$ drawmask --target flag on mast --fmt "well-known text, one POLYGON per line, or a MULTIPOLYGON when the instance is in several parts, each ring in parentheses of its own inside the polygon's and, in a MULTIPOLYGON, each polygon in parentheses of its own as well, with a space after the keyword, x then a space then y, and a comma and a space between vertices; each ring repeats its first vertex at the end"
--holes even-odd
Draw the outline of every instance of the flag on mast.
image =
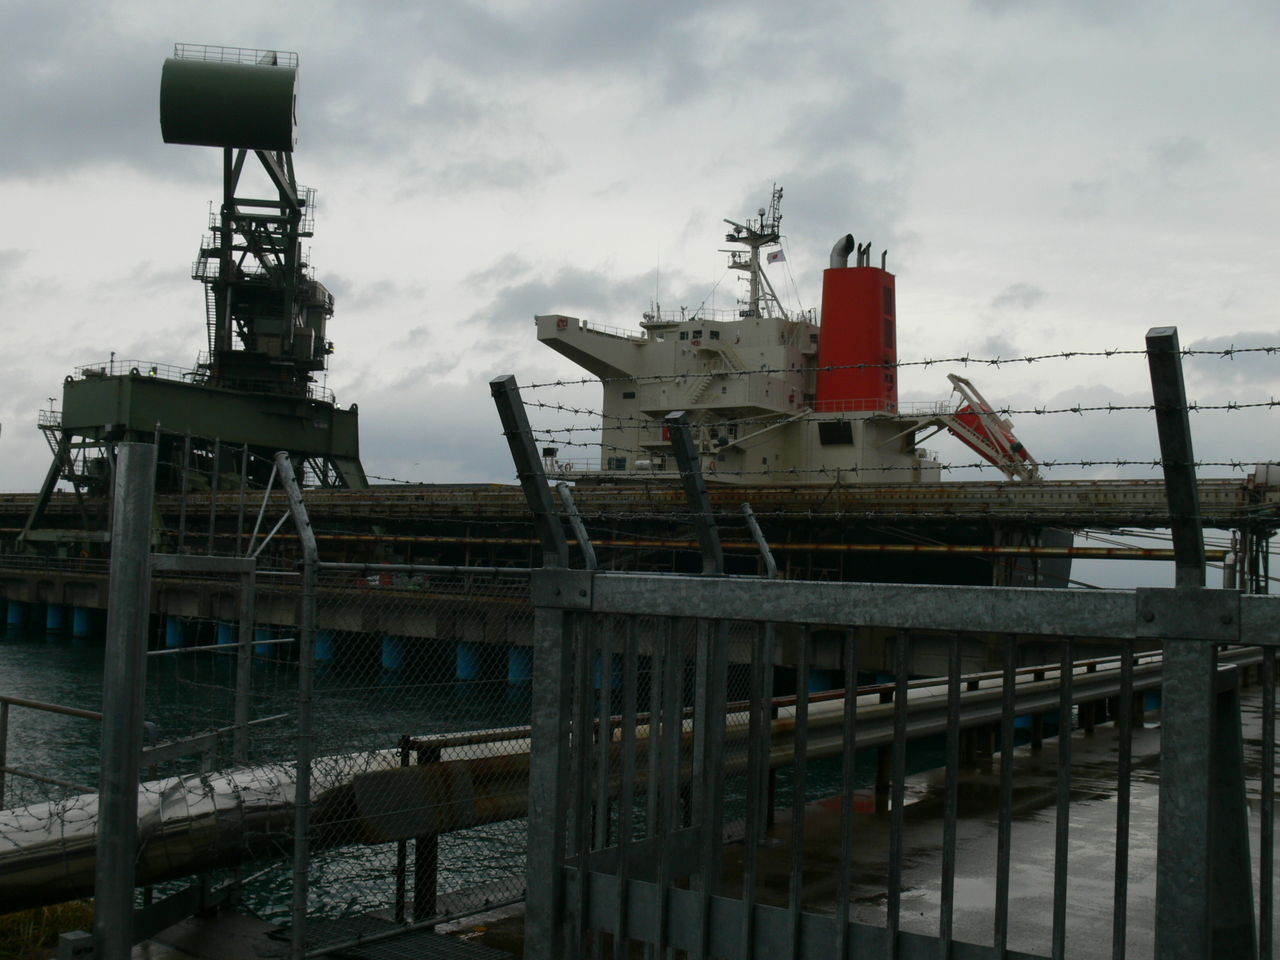
POLYGON ((785 254, 781 249, 767 254, 767 263, 770 264, 777 262, 785 261, 785 254))

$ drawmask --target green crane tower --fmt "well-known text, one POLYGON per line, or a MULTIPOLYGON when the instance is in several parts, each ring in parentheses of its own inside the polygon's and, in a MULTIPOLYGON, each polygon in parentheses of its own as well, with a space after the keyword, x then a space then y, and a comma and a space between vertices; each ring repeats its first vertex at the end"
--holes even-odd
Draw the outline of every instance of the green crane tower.
POLYGON ((326 334, 334 300, 304 259, 302 241, 313 235, 314 190, 297 185, 295 174, 297 54, 179 43, 161 71, 160 120, 164 142, 219 147, 223 154, 223 197, 212 215, 191 274, 205 288, 207 347, 192 370, 162 364, 112 360, 77 368, 64 382, 61 411, 42 411, 38 422, 54 457, 21 537, 25 541, 73 541, 103 538, 115 445, 124 441, 154 441, 159 445, 157 490, 180 490, 190 476, 242 475, 252 483, 276 451, 289 450, 309 481, 322 486, 362 488, 368 485, 359 457, 357 406, 339 409, 328 390, 315 382, 334 349, 326 334), (68 481, 81 504, 82 530, 43 528, 50 497, 59 480, 68 481))

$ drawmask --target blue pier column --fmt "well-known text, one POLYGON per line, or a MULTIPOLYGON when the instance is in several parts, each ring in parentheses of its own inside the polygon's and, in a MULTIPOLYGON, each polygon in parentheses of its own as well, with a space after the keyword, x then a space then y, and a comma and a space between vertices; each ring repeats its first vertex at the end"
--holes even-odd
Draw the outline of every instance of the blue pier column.
POLYGON ((186 623, 177 616, 168 615, 165 619, 165 647, 170 648, 177 648, 185 646, 186 623))
POLYGON ((270 627, 264 626, 256 626, 254 630, 254 655, 260 658, 269 659, 275 655, 275 645, 268 642, 272 639, 270 627))
POLYGON ((91 637, 94 631, 95 616, 93 608, 78 606, 74 606, 72 614, 72 631, 73 637, 81 639, 91 637))
POLYGON ((821 669, 810 669, 808 679, 808 693, 818 693, 843 688, 844 679, 842 671, 821 669))
POLYGON ((45 618, 45 628, 47 634, 61 634, 65 628, 66 622, 66 606, 62 604, 50 603, 46 605, 45 618))
POLYGON ((385 670, 392 671, 401 671, 405 665, 405 642, 403 637, 387 635, 382 637, 382 665, 385 670))
POLYGON ((6 623, 7 627, 14 630, 21 629, 26 623, 27 605, 24 601, 9 600, 6 614, 6 623))
POLYGON ((333 630, 317 630, 314 632, 313 651, 314 661, 318 664, 330 664, 336 657, 336 644, 333 630))
POLYGON ((238 641, 238 625, 232 622, 221 621, 217 622, 216 638, 217 645, 235 645, 238 641))
POLYGON ((457 680, 480 680, 482 673, 482 645, 476 642, 468 641, 459 641, 456 646, 455 661, 455 676, 457 680))
MULTIPOLYGON (((621 657, 610 654, 610 688, 615 690, 621 688, 622 676, 622 664, 621 657)), ((603 672, 601 656, 597 654, 594 661, 593 678, 594 689, 600 690, 603 679, 603 672)))
POLYGON ((533 648, 526 646, 513 646, 508 649, 507 662, 507 679, 509 683, 518 684, 524 684, 531 681, 533 664, 533 648))

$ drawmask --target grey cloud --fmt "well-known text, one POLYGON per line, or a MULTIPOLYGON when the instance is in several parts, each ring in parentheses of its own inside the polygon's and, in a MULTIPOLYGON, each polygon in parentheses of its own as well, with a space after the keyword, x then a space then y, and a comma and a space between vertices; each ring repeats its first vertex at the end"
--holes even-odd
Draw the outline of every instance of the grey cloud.
POLYGON ((547 155, 505 156, 477 156, 449 161, 419 180, 421 188, 433 191, 462 191, 484 189, 524 189, 565 168, 565 161, 558 153, 552 151, 547 155))
POLYGON ((0 128, 6 131, 6 148, 0 156, 0 178, 54 174, 90 164, 120 162, 171 177, 193 176, 200 166, 193 151, 181 151, 161 143, 157 107, 160 67, 168 50, 121 31, 108 5, 85 5, 51 0, 38 4, 10 4, 0 7, 0 35, 22 40, 8 44, 0 61, 0 128))
POLYGON ((1198 138, 1189 135, 1164 140, 1154 145, 1152 149, 1153 155, 1159 167, 1168 170, 1178 169, 1189 166, 1204 159, 1208 152, 1205 143, 1198 138))
POLYGON ((1016 356, 1020 351, 1012 340, 1001 334, 994 334, 985 338, 973 348, 971 352, 973 356, 994 358, 1016 356))
POLYGON ((1244 331, 1213 337, 1197 339, 1183 346, 1187 349, 1198 351, 1222 351, 1222 356, 1192 356, 1184 359, 1184 368, 1188 382, 1198 390, 1214 391, 1216 401, 1257 399, 1259 391, 1280 393, 1280 332, 1244 331), (1234 349, 1250 349, 1257 352, 1227 353, 1234 349), (1237 390, 1253 391, 1247 396, 1231 392, 1237 390))
POLYGON ((362 460, 369 474, 428 482, 509 481, 515 474, 485 379, 476 377, 461 385, 441 383, 429 375, 400 382, 360 394, 362 460), (423 416, 423 411, 447 411, 444 415, 423 416))
POLYGON ((1064 14, 1076 21, 1100 27, 1110 26, 1127 15, 1128 7, 1103 0, 1037 0, 1033 3, 1026 0, 974 0, 974 6, 994 16, 1032 16, 1045 12, 1064 14))
POLYGON ((15 274, 18 266, 27 257, 27 252, 15 249, 0 249, 0 283, 6 282, 10 275, 15 274))
POLYGON ((857 75, 858 65, 849 65, 842 74, 837 86, 838 96, 828 100, 796 105, 787 124, 776 140, 781 145, 790 145, 809 153, 834 155, 870 143, 878 143, 902 151, 907 137, 903 125, 905 106, 905 91, 902 84, 883 76, 873 74, 862 76, 857 75))
POLYGON ((994 297, 991 302, 991 307, 995 309, 1011 309, 1029 310, 1045 299, 1045 292, 1040 288, 1030 283, 1016 283, 1006 288, 994 297))
MULTIPOLYGON (((552 276, 523 279, 499 289, 489 304, 474 314, 471 320, 501 329, 518 329, 526 324, 530 344, 534 342, 531 321, 536 314, 563 313, 617 326, 638 324, 640 316, 653 297, 653 276, 651 272, 619 278, 601 272, 564 267, 552 276)), ((663 274, 663 301, 695 305, 703 294, 698 285, 681 274, 663 274)), ((492 270, 483 272, 492 275, 492 270)))
MULTIPOLYGON (((888 247, 891 256, 901 237, 894 226, 901 221, 903 190, 899 182, 891 178, 875 179, 864 176, 852 163, 811 170, 795 170, 781 173, 777 181, 784 187, 783 212, 783 230, 790 244, 821 263, 826 263, 826 253, 839 236, 852 232, 859 243, 874 242, 874 257, 888 247)), ((744 198, 740 206, 742 210, 754 212, 768 197, 767 186, 744 198)))
POLYGON ((365 283, 334 273, 324 273, 319 279, 333 295, 337 312, 346 315, 372 311, 402 298, 419 298, 424 290, 419 284, 406 286, 389 279, 381 279, 365 283))

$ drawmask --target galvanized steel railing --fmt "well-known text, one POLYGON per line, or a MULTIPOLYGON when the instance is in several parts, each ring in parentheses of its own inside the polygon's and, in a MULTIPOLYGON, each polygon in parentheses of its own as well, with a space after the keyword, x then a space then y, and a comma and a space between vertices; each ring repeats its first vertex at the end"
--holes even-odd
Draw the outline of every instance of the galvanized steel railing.
POLYGON ((526 957, 620 955, 623 942, 716 957, 939 956, 1094 956, 1106 940, 1113 956, 1125 956, 1126 942, 1155 941, 1160 956, 1267 956, 1273 930, 1274 680, 1280 605, 1276 599, 1197 589, 1085 592, 756 581, 548 570, 535 574, 536 639, 529 875, 548 882, 530 885, 526 957), (1070 951, 1068 914, 1081 919, 1097 902, 1096 889, 1082 900, 1067 884, 1072 855, 1072 743, 1069 720, 1058 740, 1050 896, 1042 898, 1043 916, 1019 915, 1017 877, 1026 871, 1026 851, 1014 858, 1019 781, 1015 718, 1054 709, 1067 719, 1096 673, 1077 672, 1073 663, 1088 643, 1118 645, 1121 662, 1104 701, 1117 733, 1112 877, 1087 877, 1111 886, 1107 937, 1089 934, 1087 952, 1070 951), (1160 804, 1178 809, 1177 826, 1160 828, 1155 924, 1148 914, 1136 930, 1130 919, 1133 699, 1135 645, 1162 635, 1169 647, 1260 644, 1249 656, 1262 674, 1258 932, 1254 927, 1240 716, 1240 667, 1227 666, 1194 678, 1166 663, 1164 685, 1192 683, 1215 714, 1213 736, 1173 745, 1166 734, 1160 804), (932 733, 945 739, 936 925, 932 934, 904 921, 903 896, 921 881, 918 863, 906 873, 908 740, 932 733), (967 847, 956 838, 975 827, 958 809, 967 728, 998 726, 999 776, 991 908, 956 907, 957 865, 967 847), (808 695, 816 631, 840 628, 842 685, 851 690, 872 628, 894 627, 892 706, 867 706, 854 696, 824 703, 822 717, 808 695), (865 902, 873 873, 854 855, 868 826, 855 812, 857 752, 875 744, 887 764, 889 851, 881 884, 882 923, 858 919, 851 896, 865 902), (839 855, 835 898, 807 895, 806 798, 822 795, 805 786, 813 761, 838 754, 839 855), (771 802, 770 773, 782 753, 792 754, 788 877, 765 879, 760 845, 771 802), (945 637, 950 681, 931 723, 921 723, 909 683, 911 646, 921 630, 945 637), (979 632, 999 651, 1003 682, 975 716, 973 691, 962 689, 961 636, 979 632), (1062 665, 1046 669, 1036 701, 1018 681, 1018 635, 1057 638, 1062 665), (792 648, 797 690, 794 708, 771 718, 773 665, 782 646, 792 648), (1187 898, 1196 876, 1182 873, 1185 856, 1202 857, 1215 886, 1200 901, 1187 898), (725 711, 734 677, 747 685, 746 709, 725 711), (725 844, 727 840, 741 841, 741 869, 725 844), (726 803, 739 815, 736 827, 726 827, 726 803), (975 942, 974 930, 988 922, 989 935, 975 942))

